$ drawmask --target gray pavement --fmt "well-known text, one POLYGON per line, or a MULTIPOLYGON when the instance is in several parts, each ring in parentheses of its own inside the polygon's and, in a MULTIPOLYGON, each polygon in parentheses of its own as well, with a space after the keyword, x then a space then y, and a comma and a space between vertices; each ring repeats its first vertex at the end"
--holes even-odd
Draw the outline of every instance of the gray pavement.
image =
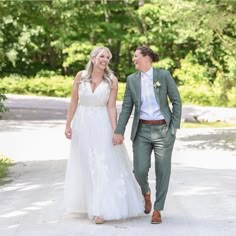
MULTIPOLYGON (((180 236, 184 235, 199 236, 231 236, 236 235, 236 127, 230 128, 206 129, 179 129, 173 154, 171 180, 165 208, 163 212, 163 223, 159 225, 150 225, 150 215, 128 220, 107 222, 103 225, 96 225, 84 217, 64 214, 63 195, 63 187, 64 177, 69 148, 69 141, 64 138, 64 128, 68 99, 10 95, 6 105, 12 110, 5 114, 0 122, 0 153, 10 157, 16 162, 10 169, 9 176, 3 180, 0 186, 0 236, 22 235, 69 236, 80 235, 87 236, 148 235, 180 236)), ((204 114, 208 114, 207 119, 213 114, 217 114, 217 119, 234 121, 235 115, 235 109, 225 109, 207 108, 184 106, 183 120, 199 117, 204 114)), ((131 143, 129 139, 132 117, 131 118, 126 131, 125 144, 132 160, 131 143)), ((152 162, 149 177, 153 195, 154 193, 154 166, 152 162)), ((119 111, 122 103, 118 103, 119 111)))
MULTIPOLYGON (((69 102, 69 98, 56 98, 50 97, 15 95, 11 94, 7 95, 8 99, 5 103, 7 107, 11 110, 3 115, 3 119, 26 120, 64 120, 66 116, 66 110, 69 102)), ((195 106, 187 105, 183 106, 182 119, 184 121, 196 122, 207 121, 212 122, 216 121, 231 122, 236 124, 236 108, 209 107, 195 106)), ((118 113, 121 108, 121 102, 117 102, 118 113)))

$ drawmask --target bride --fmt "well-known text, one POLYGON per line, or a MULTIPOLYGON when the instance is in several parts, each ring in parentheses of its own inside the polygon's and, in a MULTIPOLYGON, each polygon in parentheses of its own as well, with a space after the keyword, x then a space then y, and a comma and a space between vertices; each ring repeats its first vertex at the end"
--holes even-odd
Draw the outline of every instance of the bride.
POLYGON ((85 70, 77 73, 72 87, 71 100, 68 108, 66 125, 65 130, 65 137, 71 140, 70 154, 67 165, 64 190, 66 211, 73 213, 85 213, 98 224, 104 223, 104 221, 123 219, 139 216, 143 214, 144 206, 143 197, 139 186, 134 178, 126 149, 124 145, 112 145, 112 134, 116 128, 117 117, 116 102, 118 86, 118 81, 108 66, 112 56, 110 50, 105 47, 97 47, 92 50, 85 70))

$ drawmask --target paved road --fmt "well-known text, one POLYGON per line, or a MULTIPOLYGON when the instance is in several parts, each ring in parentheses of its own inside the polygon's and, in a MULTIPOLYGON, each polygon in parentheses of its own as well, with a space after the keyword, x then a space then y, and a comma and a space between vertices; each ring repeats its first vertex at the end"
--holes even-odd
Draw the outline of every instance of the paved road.
MULTIPOLYGON (((170 186, 165 209, 163 213, 163 225, 150 225, 150 216, 144 216, 139 218, 122 221, 112 221, 99 226, 83 217, 65 215, 63 205, 63 186, 64 176, 69 147, 69 141, 64 139, 65 107, 68 103, 66 99, 30 98, 15 96, 8 103, 20 105, 12 109, 0 122, 0 152, 13 158, 17 163, 10 168, 9 178, 5 179, 0 187, 0 236, 35 236, 39 235, 52 236, 88 236, 92 235, 101 236, 157 235, 172 236, 190 235, 195 236, 232 236, 236 234, 236 128, 218 129, 182 129, 178 131, 172 162, 172 172, 170 186)), ((128 124, 125 143, 131 158, 132 157, 131 144, 129 139, 131 119, 128 124)), ((152 164, 149 177, 151 183, 152 193, 154 193, 154 169, 152 164)))
MULTIPOLYGON (((7 95, 8 99, 5 103, 7 107, 11 110, 3 115, 4 119, 25 120, 64 120, 66 116, 66 110, 68 105, 69 99, 65 98, 56 98, 33 96, 13 95, 9 94, 11 95, 7 95)), ((184 121, 189 121, 193 122, 200 121, 210 121, 208 122, 217 121, 232 122, 236 124, 236 108, 209 107, 193 106, 189 106, 185 105, 187 106, 183 106, 182 119, 184 121)), ((117 102, 118 112, 121 108, 121 102, 117 102)))

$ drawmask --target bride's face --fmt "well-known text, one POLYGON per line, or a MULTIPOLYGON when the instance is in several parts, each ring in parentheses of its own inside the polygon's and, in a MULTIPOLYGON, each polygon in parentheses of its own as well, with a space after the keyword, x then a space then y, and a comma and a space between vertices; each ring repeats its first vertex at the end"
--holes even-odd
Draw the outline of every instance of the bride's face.
POLYGON ((108 65, 110 61, 110 56, 108 52, 107 51, 103 51, 103 52, 98 54, 94 59, 93 61, 94 65, 94 67, 96 67, 105 70, 108 65))

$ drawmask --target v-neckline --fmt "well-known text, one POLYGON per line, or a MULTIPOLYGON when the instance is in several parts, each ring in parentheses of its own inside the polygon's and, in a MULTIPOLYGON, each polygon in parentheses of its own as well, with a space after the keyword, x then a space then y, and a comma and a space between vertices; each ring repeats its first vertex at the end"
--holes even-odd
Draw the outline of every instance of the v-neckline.
POLYGON ((91 89, 91 93, 94 94, 95 92, 101 84, 103 81, 104 80, 101 80, 93 91, 92 87, 92 83, 89 83, 90 89, 91 89))

